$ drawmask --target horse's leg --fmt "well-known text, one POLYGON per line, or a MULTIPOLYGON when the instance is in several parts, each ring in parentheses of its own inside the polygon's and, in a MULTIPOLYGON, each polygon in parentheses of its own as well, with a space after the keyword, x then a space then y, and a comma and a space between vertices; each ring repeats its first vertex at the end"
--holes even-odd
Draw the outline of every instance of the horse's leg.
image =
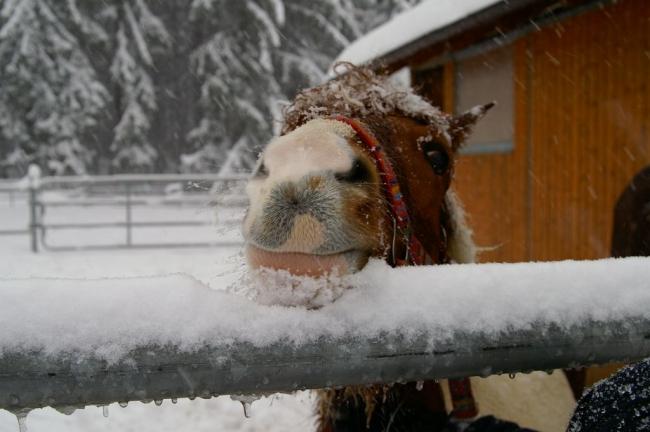
POLYGON ((395 384, 383 391, 377 392, 369 399, 360 394, 350 395, 345 390, 336 390, 332 396, 330 411, 327 418, 321 418, 321 424, 319 430, 323 432, 356 432, 360 431, 381 432, 388 430, 411 431, 420 431, 425 430, 433 432, 442 430, 447 422, 448 417, 445 407, 443 392, 439 384, 428 380, 420 387, 415 383, 395 384), (366 408, 369 403, 373 405, 368 414, 366 408))

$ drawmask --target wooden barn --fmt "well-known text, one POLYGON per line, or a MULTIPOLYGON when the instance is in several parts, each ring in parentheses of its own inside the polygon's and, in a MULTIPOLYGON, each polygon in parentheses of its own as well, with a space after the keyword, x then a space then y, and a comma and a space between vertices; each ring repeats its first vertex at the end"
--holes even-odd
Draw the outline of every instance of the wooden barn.
POLYGON ((496 100, 498 105, 477 128, 457 166, 455 184, 469 214, 477 243, 486 248, 480 260, 505 262, 603 258, 610 256, 616 202, 632 178, 650 163, 650 8, 649 0, 587 1, 511 0, 431 0, 405 12, 352 44, 338 59, 371 64, 407 76, 420 93, 449 112, 461 112, 477 104, 496 100))

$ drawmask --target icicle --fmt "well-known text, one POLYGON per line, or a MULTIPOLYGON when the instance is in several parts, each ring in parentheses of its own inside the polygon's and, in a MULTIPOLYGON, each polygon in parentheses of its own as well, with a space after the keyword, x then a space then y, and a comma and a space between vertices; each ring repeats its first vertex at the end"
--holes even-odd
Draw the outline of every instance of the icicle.
POLYGON ((19 430, 19 432, 27 432, 26 418, 30 411, 29 409, 22 409, 15 412, 14 413, 16 416, 18 424, 19 430))
POLYGON ((128 402, 124 401, 118 403, 120 407, 125 408, 128 406, 128 402))
POLYGON ((26 419, 26 415, 18 415, 17 418, 19 428, 19 432, 27 432, 26 419))
POLYGON ((177 398, 172 398, 171 400, 172 404, 176 404, 177 402, 177 398))
POLYGON ((230 397, 232 400, 239 401, 242 405, 244 412, 244 416, 249 419, 251 416, 252 403, 259 399, 262 396, 256 395, 231 395, 230 397))
POLYGON ((163 400, 154 400, 154 404, 157 406, 161 406, 163 404, 163 400))
POLYGON ((52 406, 52 408, 65 415, 72 415, 76 410, 85 408, 85 407, 81 405, 79 406, 52 406))
POLYGON ((103 417, 108 418, 109 416, 109 409, 108 405, 104 405, 102 408, 102 411, 103 417))
POLYGON ((241 402, 243 409, 245 418, 250 418, 251 403, 241 401, 241 402))
POLYGON ((416 384, 416 389, 417 391, 421 391, 422 390, 424 385, 424 381, 417 381, 416 384))

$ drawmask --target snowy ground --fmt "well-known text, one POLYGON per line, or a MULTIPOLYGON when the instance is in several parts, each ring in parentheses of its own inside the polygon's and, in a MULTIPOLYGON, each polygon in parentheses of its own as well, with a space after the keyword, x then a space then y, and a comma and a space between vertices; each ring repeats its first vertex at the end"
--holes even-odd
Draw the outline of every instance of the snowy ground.
MULTIPOLYGON (((211 399, 181 400, 175 405, 168 401, 159 407, 153 404, 132 403, 126 408, 121 408, 116 404, 110 405, 108 418, 104 418, 100 408, 90 407, 67 416, 49 408, 31 411, 27 419, 28 432, 82 432, 105 431, 169 432, 238 431, 258 432, 267 431, 313 431, 313 401, 308 391, 293 395, 279 395, 253 403, 252 418, 244 418, 241 405, 227 396, 211 399)), ((0 278, 53 277, 88 278, 144 276, 186 273, 215 289, 222 289, 238 278, 243 266, 240 247, 225 247, 90 251, 30 253, 28 236, 11 236, 0 236, 0 278)), ((49 220, 87 222, 111 219, 121 215, 122 209, 107 207, 61 208, 48 213, 49 220)), ((209 221, 215 219, 213 209, 206 204, 205 208, 180 209, 168 206, 144 210, 136 214, 136 218, 202 219, 209 221)), ((123 231, 106 232, 69 230, 51 237, 52 244, 83 244, 123 240, 123 231)), ((20 198, 12 202, 0 193, 0 229, 21 229, 27 224, 27 208, 20 198)), ((193 229, 193 240, 239 239, 238 226, 223 228, 209 226, 193 229)), ((174 228, 165 230, 146 230, 139 233, 141 241, 176 241, 184 235, 174 228)), ((18 428, 15 415, 0 409, 0 432, 16 432, 18 428)))

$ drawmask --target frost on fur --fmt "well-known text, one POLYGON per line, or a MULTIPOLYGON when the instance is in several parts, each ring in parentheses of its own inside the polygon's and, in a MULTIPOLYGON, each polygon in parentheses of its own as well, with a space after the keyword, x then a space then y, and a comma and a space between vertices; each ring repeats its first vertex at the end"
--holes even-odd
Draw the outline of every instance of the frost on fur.
POLYGON ((444 130, 448 130, 450 117, 432 105, 408 87, 403 87, 391 81, 388 76, 375 74, 371 69, 355 66, 349 63, 339 63, 334 69, 339 75, 334 79, 323 84, 300 92, 291 104, 285 108, 285 118, 282 132, 285 133, 312 119, 327 117, 339 114, 351 117, 364 117, 374 115, 384 115, 398 114, 435 124, 444 130))

